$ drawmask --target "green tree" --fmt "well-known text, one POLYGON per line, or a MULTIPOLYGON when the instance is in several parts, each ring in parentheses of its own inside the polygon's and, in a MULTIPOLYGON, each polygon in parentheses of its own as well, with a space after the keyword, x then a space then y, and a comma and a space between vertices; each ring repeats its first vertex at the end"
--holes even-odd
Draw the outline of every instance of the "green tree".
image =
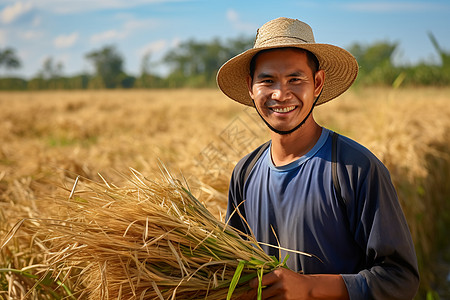
POLYGON ((0 78, 0 90, 25 90, 27 87, 27 81, 23 79, 19 78, 15 78, 11 77, 13 78, 0 78))
MULTIPOLYGON (((101 78, 101 85, 106 88, 115 88, 120 86, 122 81, 124 77, 123 64, 123 59, 122 57, 114 46, 106 46, 101 49, 93 51, 85 55, 87 59, 93 63, 97 77, 101 78)), ((97 87, 100 85, 96 82, 95 86, 97 87)))
POLYGON ((399 71, 395 67, 392 62, 393 55, 398 46, 398 43, 379 42, 368 46, 363 46, 359 44, 355 44, 350 47, 349 50, 356 58, 360 67, 358 81, 365 84, 386 85, 391 85, 399 75, 399 71))
POLYGON ((215 85, 215 76, 217 71, 226 60, 252 46, 252 39, 240 37, 239 38, 230 40, 223 42, 217 38, 209 42, 198 42, 194 40, 189 40, 180 44, 176 49, 170 50, 164 58, 164 62, 168 63, 172 70, 167 79, 170 86, 192 86, 196 87, 207 86, 211 86, 215 85))
MULTIPOLYGON (((0 49, 0 68, 4 67, 7 70, 13 69, 17 69, 21 67, 21 63, 15 52, 14 48, 5 48, 4 50, 0 49)), ((27 84, 26 80, 20 78, 10 77, 0 78, 0 90, 21 90, 26 89, 27 84)))
POLYGON ((153 73, 152 68, 156 67, 156 63, 152 62, 151 59, 151 52, 146 52, 142 58, 141 63, 141 72, 135 83, 135 87, 140 88, 153 88, 162 87, 162 79, 158 76, 153 73))
POLYGON ((437 40, 434 35, 430 32, 429 31, 428 35, 435 49, 438 53, 441 59, 443 69, 444 68, 450 68, 450 52, 447 52, 442 49, 439 44, 437 40))
POLYGON ((55 63, 52 57, 48 57, 44 60, 42 68, 38 73, 38 77, 39 76, 45 79, 55 79, 61 77, 62 77, 63 64, 64 63, 60 62, 55 63))
POLYGON ((392 67, 392 57, 398 45, 397 43, 380 42, 369 46, 365 47, 358 44, 353 45, 350 49, 350 52, 355 56, 361 67, 364 71, 369 73, 377 68, 384 67, 392 67))
POLYGON ((12 48, 6 48, 3 50, 0 49, 0 67, 4 67, 7 69, 16 69, 21 67, 21 63, 15 52, 16 51, 12 48))
POLYGON ((443 86, 447 85, 447 87, 450 83, 450 51, 447 51, 440 47, 440 46, 437 40, 434 35, 430 32, 429 31, 428 35, 435 49, 438 53, 441 59, 441 66, 437 67, 438 71, 434 71, 440 75, 436 78, 434 76, 435 80, 434 84, 443 85, 443 86))
POLYGON ((70 78, 69 79, 69 83, 68 88, 71 89, 85 89, 88 87, 89 81, 89 75, 87 74, 82 74, 84 73, 77 75, 76 75, 70 78))

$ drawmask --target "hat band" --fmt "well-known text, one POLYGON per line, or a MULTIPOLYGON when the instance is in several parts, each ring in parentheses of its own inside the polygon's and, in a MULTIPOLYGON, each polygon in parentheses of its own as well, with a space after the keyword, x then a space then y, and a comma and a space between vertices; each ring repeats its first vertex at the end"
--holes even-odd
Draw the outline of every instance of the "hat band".
POLYGON ((308 41, 301 38, 289 36, 277 36, 264 40, 260 42, 255 43, 255 44, 254 48, 259 47, 270 45, 271 45, 275 42, 274 40, 282 39, 283 43, 279 44, 275 44, 278 46, 283 46, 283 44, 286 44, 287 40, 285 39, 288 39, 295 40, 291 43, 298 43, 298 41, 301 41, 301 43, 306 43, 304 44, 310 43, 314 43, 314 41, 308 41))

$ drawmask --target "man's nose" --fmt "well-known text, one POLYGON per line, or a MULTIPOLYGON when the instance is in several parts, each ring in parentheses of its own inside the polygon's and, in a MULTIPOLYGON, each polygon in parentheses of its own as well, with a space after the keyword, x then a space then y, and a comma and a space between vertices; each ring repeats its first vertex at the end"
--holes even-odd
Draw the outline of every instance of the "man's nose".
POLYGON ((273 91, 272 92, 272 99, 279 101, 284 101, 292 98, 292 93, 288 86, 285 84, 280 83, 275 86, 273 91))

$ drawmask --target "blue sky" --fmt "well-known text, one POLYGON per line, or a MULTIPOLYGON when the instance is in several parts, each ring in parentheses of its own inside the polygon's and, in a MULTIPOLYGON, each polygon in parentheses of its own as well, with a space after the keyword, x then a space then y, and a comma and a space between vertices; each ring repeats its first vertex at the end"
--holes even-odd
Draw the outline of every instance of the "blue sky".
POLYGON ((399 46, 395 58, 398 63, 416 63, 420 61, 439 62, 439 58, 426 34, 431 31, 436 37, 442 48, 450 52, 450 0, 386 1, 327 0, 317 1, 281 0, 273 1, 225 0, 221 1, 209 0, 0 0, 0 49, 13 46, 22 62, 22 68, 8 73, 2 69, 0 75, 18 75, 30 78, 40 70, 45 59, 49 57, 63 65, 63 73, 68 76, 93 69, 84 54, 107 45, 115 45, 124 58, 126 73, 138 75, 143 55, 150 51, 152 61, 158 62, 168 50, 189 39, 208 41, 215 37, 224 39, 242 36, 254 36, 257 28, 269 20, 282 16, 300 19, 311 25, 317 42, 333 44, 345 48, 356 42, 365 45, 379 41, 398 42, 399 46))

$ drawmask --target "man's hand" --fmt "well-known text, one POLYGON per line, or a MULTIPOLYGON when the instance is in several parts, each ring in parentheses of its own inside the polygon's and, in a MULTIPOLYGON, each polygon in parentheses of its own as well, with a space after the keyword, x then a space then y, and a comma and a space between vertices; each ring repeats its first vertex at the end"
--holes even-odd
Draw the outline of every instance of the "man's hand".
MULTIPOLYGON (((323 274, 313 275, 302 275, 284 268, 280 268, 263 276, 262 281, 263 290, 262 291, 262 299, 278 300, 279 299, 289 300, 312 299, 348 299, 348 293, 344 282, 341 275, 328 275, 323 274)), ((239 300, 253 300, 257 298, 258 279, 254 278, 250 283, 251 290, 236 298, 239 300)))

